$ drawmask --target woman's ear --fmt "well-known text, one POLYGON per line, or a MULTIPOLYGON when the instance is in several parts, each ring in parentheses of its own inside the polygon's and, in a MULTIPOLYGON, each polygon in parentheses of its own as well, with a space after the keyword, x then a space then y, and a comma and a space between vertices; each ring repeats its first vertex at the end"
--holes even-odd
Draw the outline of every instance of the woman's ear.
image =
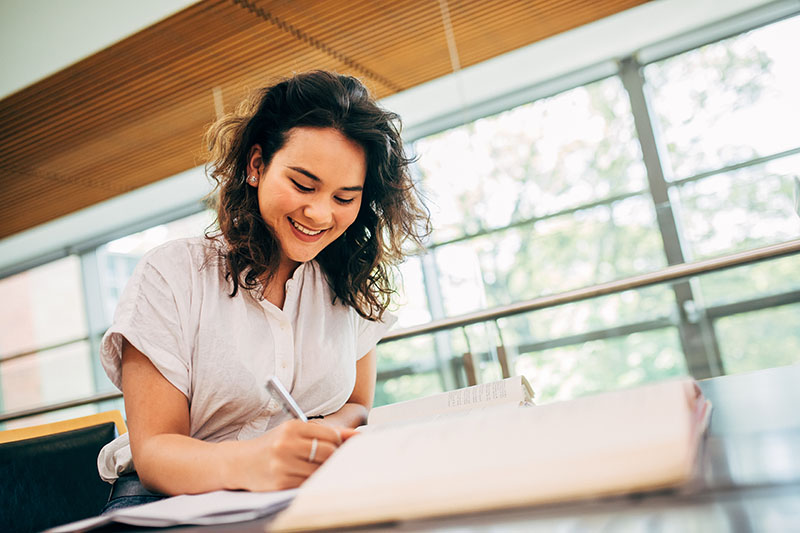
POLYGON ((262 151, 260 145, 256 144, 251 148, 248 158, 247 175, 247 183, 253 186, 257 186, 261 176, 262 171, 264 170, 263 165, 262 151))

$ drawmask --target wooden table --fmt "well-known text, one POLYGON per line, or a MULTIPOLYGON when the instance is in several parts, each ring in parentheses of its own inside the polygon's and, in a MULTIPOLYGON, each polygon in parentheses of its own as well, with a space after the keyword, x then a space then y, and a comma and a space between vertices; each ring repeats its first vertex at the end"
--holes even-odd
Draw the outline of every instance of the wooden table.
MULTIPOLYGON (((708 434, 705 440, 696 477, 689 485, 673 491, 565 504, 452 516, 357 529, 361 532, 413 531, 502 533, 519 532, 572 532, 595 531, 634 532, 747 532, 755 531, 800 532, 800 364, 744 374, 709 379, 699 382, 703 392, 714 406, 708 434)), ((232 532, 263 532, 268 519, 252 522, 213 527, 213 531, 232 532)), ((209 533, 212 529, 200 527, 183 527, 176 530, 209 533)))

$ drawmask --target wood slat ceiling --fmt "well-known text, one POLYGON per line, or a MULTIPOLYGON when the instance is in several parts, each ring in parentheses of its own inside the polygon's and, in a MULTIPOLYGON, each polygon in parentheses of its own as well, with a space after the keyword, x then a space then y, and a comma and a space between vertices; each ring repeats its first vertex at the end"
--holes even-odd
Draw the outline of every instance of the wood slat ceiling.
MULTIPOLYGON (((0 101, 0 239, 201 164, 201 139, 203 131, 215 118, 214 89, 220 94, 228 111, 253 88, 262 86, 279 77, 314 68, 330 69, 360 77, 378 99, 453 72, 440 1, 432 0, 203 0, 140 32, 0 101)), ((449 0, 446 4, 462 68, 643 3, 646 0, 449 0)))

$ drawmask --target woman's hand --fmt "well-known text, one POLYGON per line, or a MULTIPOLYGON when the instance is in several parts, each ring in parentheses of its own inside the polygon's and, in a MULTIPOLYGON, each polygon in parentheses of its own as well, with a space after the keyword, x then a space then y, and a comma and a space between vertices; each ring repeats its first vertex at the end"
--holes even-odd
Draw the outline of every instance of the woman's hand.
POLYGON ((264 435, 255 439, 234 443, 243 448, 234 460, 230 473, 230 488, 258 491, 282 490, 297 487, 334 453, 341 444, 358 432, 349 428, 302 422, 298 420, 290 420, 269 431, 264 435))

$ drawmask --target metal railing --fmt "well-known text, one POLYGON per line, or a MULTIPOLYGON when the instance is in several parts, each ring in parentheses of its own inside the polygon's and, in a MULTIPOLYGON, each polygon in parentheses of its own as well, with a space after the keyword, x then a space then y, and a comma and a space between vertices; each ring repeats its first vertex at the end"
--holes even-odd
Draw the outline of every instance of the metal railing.
POLYGON ((661 270, 582 288, 497 307, 433 321, 420 325, 402 329, 389 333, 382 339, 382 343, 434 332, 462 327, 478 323, 491 321, 536 310, 584 300, 601 296, 678 280, 698 275, 794 254, 800 252, 800 239, 710 259, 670 266, 661 270))
MULTIPOLYGON (((670 266, 658 271, 648 273, 524 301, 438 320, 388 333, 380 342, 385 343, 421 335, 468 326, 474 324, 491 321, 532 311, 585 300, 597 297, 684 279, 689 277, 727 269, 800 253, 800 239, 790 241, 715 258, 677 265, 670 266)), ((0 423, 59 410, 121 398, 122 393, 114 391, 49 405, 4 413, 0 413, 0 423)))

